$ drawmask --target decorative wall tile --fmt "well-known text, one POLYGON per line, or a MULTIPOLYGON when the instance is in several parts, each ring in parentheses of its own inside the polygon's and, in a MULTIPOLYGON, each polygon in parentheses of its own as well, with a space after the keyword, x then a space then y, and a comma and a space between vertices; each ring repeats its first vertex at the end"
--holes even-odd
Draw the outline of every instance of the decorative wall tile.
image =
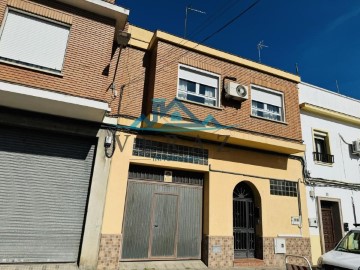
POLYGON ((118 268, 120 256, 121 235, 113 234, 103 234, 101 237, 100 247, 98 261, 98 265, 97 270, 114 270, 118 268))
POLYGON ((229 267, 233 266, 234 255, 233 242, 233 237, 221 236, 204 236, 203 240, 202 251, 202 259, 206 265, 210 268, 229 267))

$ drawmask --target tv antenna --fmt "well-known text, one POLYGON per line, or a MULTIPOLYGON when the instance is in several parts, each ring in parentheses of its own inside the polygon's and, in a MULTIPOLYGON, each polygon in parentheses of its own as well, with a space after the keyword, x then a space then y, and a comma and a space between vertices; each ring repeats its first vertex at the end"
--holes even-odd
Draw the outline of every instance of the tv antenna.
POLYGON ((340 91, 337 79, 334 81, 336 82, 337 92, 340 93, 340 91))
POLYGON ((259 63, 261 63, 261 51, 263 48, 267 48, 268 46, 264 44, 264 41, 263 40, 259 42, 257 46, 259 58, 259 63))
POLYGON ((187 23, 188 15, 188 11, 191 11, 203 14, 206 14, 206 12, 200 10, 194 9, 191 7, 191 5, 187 6, 186 5, 185 14, 185 21, 184 34, 184 38, 186 38, 187 30, 187 23))

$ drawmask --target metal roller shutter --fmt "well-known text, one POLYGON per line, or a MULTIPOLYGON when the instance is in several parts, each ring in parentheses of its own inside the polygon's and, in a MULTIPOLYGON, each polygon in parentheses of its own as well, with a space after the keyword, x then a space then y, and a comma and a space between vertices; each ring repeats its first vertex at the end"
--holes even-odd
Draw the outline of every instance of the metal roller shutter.
POLYGON ((84 219, 95 148, 94 140, 68 136, 38 131, 0 126, 0 259, 1 263, 22 262, 76 262, 78 258, 81 238, 83 229, 84 219))

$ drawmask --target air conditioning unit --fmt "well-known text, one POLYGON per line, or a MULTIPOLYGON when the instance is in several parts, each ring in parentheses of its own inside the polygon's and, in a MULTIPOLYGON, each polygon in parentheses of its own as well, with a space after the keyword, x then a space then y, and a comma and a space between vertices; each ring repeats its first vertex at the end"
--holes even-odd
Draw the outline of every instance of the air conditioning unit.
POLYGON ((237 100, 247 100, 249 96, 248 87, 246 86, 241 85, 231 81, 228 81, 225 86, 225 90, 226 94, 225 95, 226 98, 231 98, 237 100))
POLYGON ((354 154, 360 154, 360 139, 355 140, 357 141, 353 141, 352 146, 353 155, 354 154))

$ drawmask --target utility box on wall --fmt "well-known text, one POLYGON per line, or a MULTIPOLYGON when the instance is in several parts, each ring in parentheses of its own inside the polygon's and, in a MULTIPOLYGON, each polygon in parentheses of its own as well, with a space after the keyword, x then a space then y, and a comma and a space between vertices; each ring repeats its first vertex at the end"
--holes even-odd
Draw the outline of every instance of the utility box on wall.
POLYGON ((312 227, 316 227, 317 229, 318 225, 318 221, 317 218, 310 218, 308 219, 309 221, 309 226, 312 227))
POLYGON ((274 240, 275 254, 285 254, 286 252, 286 242, 285 238, 275 238, 274 240))

